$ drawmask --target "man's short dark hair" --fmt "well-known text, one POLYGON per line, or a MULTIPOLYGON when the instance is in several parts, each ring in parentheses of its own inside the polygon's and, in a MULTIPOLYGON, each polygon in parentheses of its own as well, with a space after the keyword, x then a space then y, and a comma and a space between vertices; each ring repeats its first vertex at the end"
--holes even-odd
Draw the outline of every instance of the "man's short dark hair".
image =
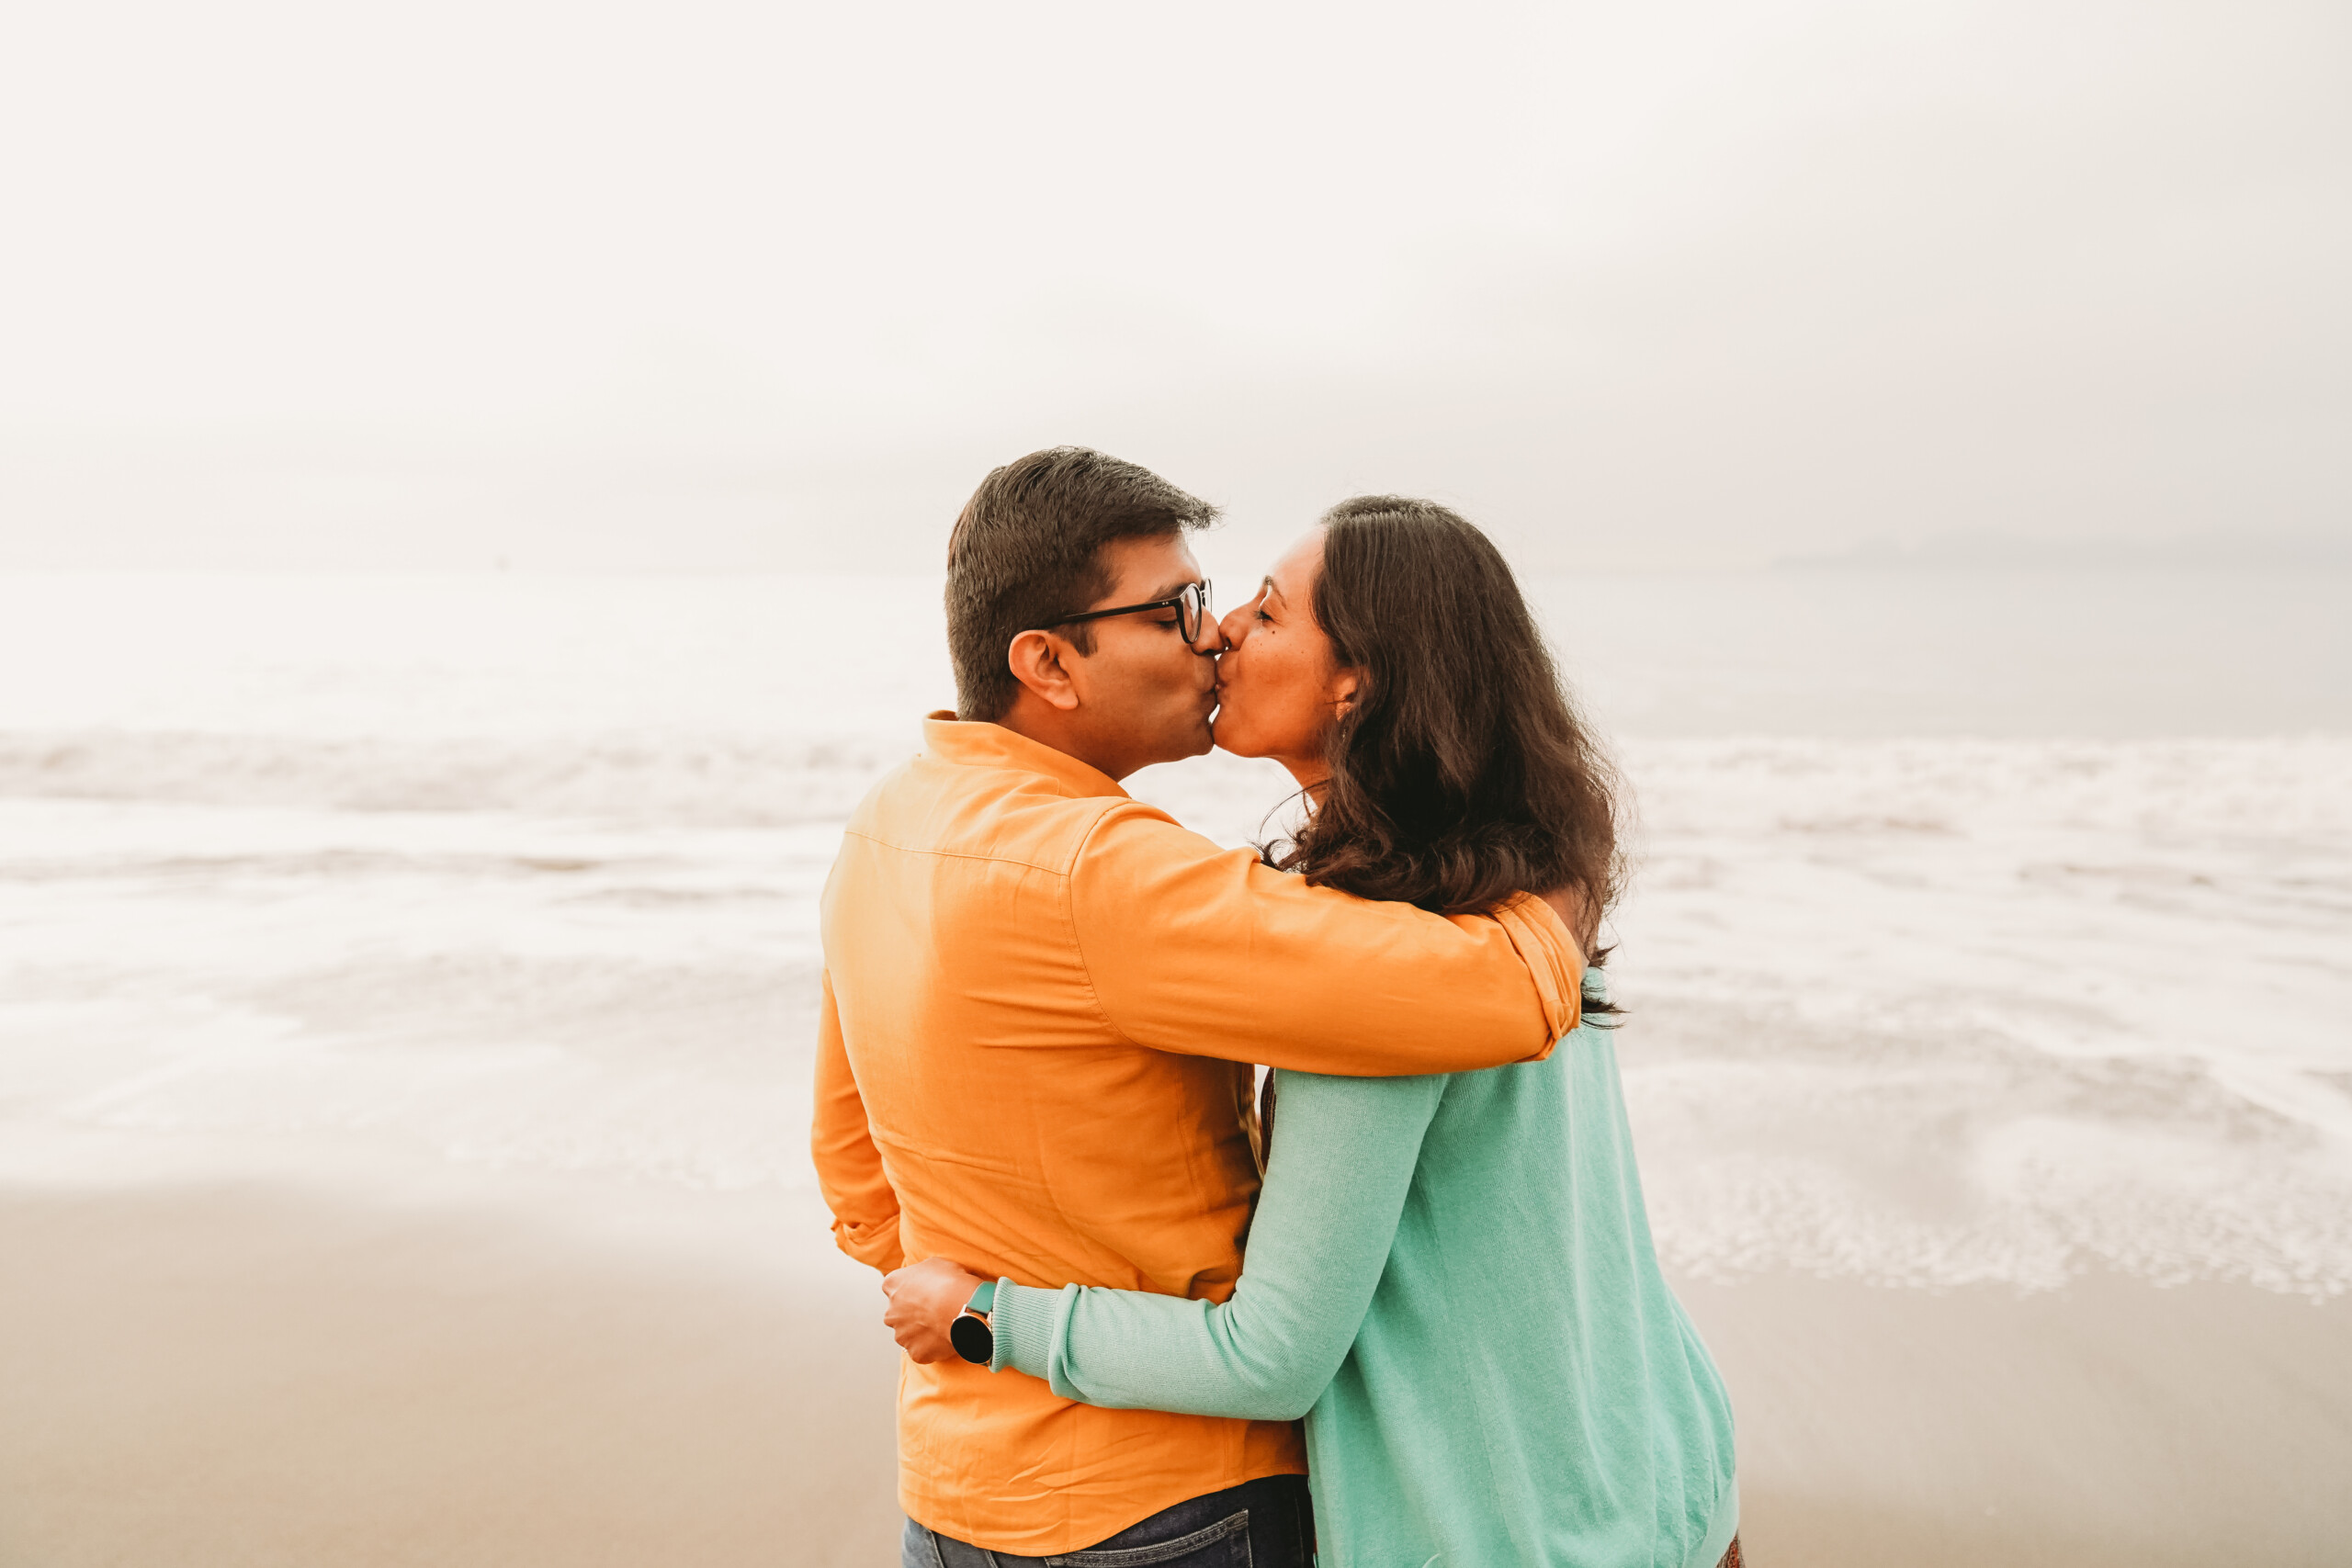
MULTIPOLYGON (((1103 546, 1120 539, 1162 537, 1215 523, 1218 510, 1138 466, 1084 447, 1062 446, 1033 453, 989 472, 962 511, 950 539, 944 605, 961 719, 996 721, 1009 709, 1020 687, 1007 663, 1012 637, 1086 610, 1111 590, 1111 574, 1100 558, 1103 546)), ((1080 654, 1091 652, 1091 625, 1080 625, 1067 634, 1080 654)))

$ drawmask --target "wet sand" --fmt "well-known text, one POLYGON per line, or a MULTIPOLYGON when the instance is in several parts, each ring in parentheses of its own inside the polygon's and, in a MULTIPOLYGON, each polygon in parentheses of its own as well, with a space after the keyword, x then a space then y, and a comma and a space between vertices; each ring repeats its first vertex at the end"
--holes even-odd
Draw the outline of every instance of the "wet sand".
MULTIPOLYGON (((252 1188, 65 1196, 17 1191, 0 1200, 0 1562, 53 1568, 166 1562, 186 1568, 370 1568, 377 1564, 881 1564, 896 1561, 889 1407, 896 1366, 868 1273, 826 1254, 800 1209, 740 1202, 718 1229, 740 1250, 619 1247, 582 1230, 460 1207, 389 1210, 252 1188)), ((2115 1279, 2029 1298, 1993 1289, 1930 1294, 1792 1279, 1683 1288, 1732 1384, 1741 1423, 1746 1543, 1759 1564, 2322 1564, 2345 1559, 2335 1498, 2352 1467, 2352 1308, 2228 1286, 2162 1290, 2115 1279)))
POLYGON ((860 1565, 896 1562, 891 1418, 897 1352, 878 1325, 878 1291, 847 1260, 783 1258, 791 1237, 769 1235, 775 1258, 713 1268, 672 1253, 600 1247, 555 1227, 463 1212, 389 1212, 248 1190, 63 1198, 8 1194, 0 1212, 0 1563, 34 1568, 168 1563, 179 1568, 372 1568, 380 1565, 860 1565))
POLYGON ((2310 1301, 2241 1286, 2204 1284, 2165 1289, 2109 1276, 2031 1296, 1992 1286, 1935 1293, 1789 1278, 1678 1288, 1732 1386, 1742 1460, 1743 1543, 1758 1563, 2038 1568, 2239 1563, 2340 1565, 2352 1551, 2342 1500, 2352 1471, 2352 1300, 2310 1301))

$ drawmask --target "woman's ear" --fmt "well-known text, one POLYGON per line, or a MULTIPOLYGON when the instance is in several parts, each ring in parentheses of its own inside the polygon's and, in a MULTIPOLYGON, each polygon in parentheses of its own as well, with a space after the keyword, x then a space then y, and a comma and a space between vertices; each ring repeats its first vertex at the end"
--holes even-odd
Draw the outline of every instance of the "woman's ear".
POLYGON ((1361 672, 1352 668, 1342 668, 1336 672, 1329 688, 1329 696, 1337 716, 1345 717, 1354 706, 1361 685, 1361 672))
POLYGON ((1043 630, 1026 630, 1018 634, 1008 647, 1008 668, 1023 686, 1050 705, 1063 711, 1073 711, 1079 705, 1079 695, 1063 659, 1064 640, 1043 630))

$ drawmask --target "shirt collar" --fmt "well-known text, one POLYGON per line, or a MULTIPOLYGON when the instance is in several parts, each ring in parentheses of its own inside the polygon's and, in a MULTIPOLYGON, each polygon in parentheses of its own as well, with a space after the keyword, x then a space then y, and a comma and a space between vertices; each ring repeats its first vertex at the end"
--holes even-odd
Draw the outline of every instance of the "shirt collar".
POLYGON ((1121 785, 1101 771, 1069 755, 996 724, 958 720, 952 712, 943 710, 927 716, 923 724, 926 753, 951 764, 1009 770, 1047 776, 1075 796, 1126 795, 1121 785))

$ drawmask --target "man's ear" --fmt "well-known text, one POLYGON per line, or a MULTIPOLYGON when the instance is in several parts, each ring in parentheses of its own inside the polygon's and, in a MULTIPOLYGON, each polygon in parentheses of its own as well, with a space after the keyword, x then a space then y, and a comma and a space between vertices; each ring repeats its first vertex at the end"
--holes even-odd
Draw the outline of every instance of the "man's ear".
POLYGON ((1078 692, 1064 661, 1069 649, 1066 640, 1043 630, 1026 630, 1018 634, 1008 647, 1008 667, 1022 685, 1051 706, 1063 711, 1073 711, 1080 705, 1078 692))

